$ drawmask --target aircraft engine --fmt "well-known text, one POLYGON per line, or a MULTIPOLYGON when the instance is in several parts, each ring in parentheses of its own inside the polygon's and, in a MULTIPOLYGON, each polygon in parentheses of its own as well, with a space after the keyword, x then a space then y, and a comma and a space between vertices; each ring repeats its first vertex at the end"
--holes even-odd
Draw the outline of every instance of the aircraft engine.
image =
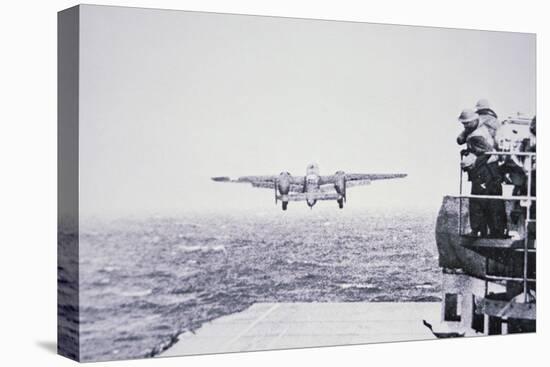
POLYGON ((342 195, 344 202, 346 199, 346 177, 345 172, 341 171, 339 171, 335 173, 335 181, 334 185, 335 189, 338 194, 342 195))
POLYGON ((290 179, 290 174, 287 172, 281 172, 277 180, 277 186, 278 190, 281 195, 286 195, 289 193, 290 189, 291 180, 290 179))
POLYGON ((275 187, 275 196, 277 201, 277 189, 281 195, 282 205, 282 209, 286 211, 288 204, 288 195, 290 191, 291 177, 290 173, 286 172, 281 172, 276 182, 275 187))

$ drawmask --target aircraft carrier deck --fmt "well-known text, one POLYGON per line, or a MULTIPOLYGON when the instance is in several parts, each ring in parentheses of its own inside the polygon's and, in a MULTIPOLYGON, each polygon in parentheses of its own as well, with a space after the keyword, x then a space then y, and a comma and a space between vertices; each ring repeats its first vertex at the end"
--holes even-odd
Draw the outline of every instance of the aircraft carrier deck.
POLYGON ((378 302, 374 303, 356 302, 341 302, 339 303, 257 303, 242 312, 222 317, 204 325, 193 333, 187 332, 180 335, 176 343, 159 355, 159 357, 204 354, 300 348, 402 341, 435 339, 434 334, 422 323, 422 319, 435 320, 440 319, 441 307, 440 302, 418 302, 412 303, 378 302))

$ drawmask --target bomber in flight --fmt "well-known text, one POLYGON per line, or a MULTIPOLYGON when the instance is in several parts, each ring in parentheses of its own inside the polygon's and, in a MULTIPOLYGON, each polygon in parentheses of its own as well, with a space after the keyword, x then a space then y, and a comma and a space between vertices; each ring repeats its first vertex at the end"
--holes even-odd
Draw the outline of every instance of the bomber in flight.
POLYGON ((306 201, 307 205, 311 208, 315 205, 318 200, 333 200, 337 201, 340 209, 342 209, 346 200, 346 189, 351 187, 370 184, 371 181, 406 177, 406 174, 370 174, 346 173, 342 171, 338 171, 333 175, 323 176, 319 174, 319 167, 315 164, 311 164, 306 167, 306 176, 294 176, 287 172, 282 172, 278 175, 266 176, 245 176, 234 179, 227 177, 212 177, 212 180, 217 182, 250 183, 254 187, 272 189, 275 195, 275 204, 279 199, 282 203, 282 209, 287 211, 288 201, 306 201))

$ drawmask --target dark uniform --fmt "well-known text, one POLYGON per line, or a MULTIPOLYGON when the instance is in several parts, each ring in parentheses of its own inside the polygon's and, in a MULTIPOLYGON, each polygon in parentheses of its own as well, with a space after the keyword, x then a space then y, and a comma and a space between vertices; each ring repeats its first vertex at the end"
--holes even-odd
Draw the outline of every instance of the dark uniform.
MULTIPOLYGON (((495 156, 484 154, 488 152, 494 151, 494 141, 491 133, 485 124, 479 124, 478 128, 468 135, 466 139, 467 150, 465 154, 472 154, 476 157, 473 165, 464 168, 468 173, 469 181, 471 181, 471 195, 502 195, 502 176, 495 156)), ((504 201, 500 200, 471 198, 469 212, 470 218, 470 223, 473 235, 485 237, 501 238, 506 235, 507 221, 504 201)))

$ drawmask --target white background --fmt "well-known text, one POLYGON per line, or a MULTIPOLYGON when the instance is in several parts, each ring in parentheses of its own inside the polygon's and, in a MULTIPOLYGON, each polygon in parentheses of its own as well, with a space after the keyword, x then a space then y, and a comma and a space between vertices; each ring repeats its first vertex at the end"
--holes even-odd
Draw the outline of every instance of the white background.
MULTIPOLYGON (((0 5, 0 140, 1 177, 0 196, 1 263, 0 334, 2 350, 0 365, 63 366, 75 363, 55 355, 56 323, 56 12, 77 3, 69 1, 11 1, 0 5)), ((544 152, 547 129, 544 120, 544 87, 549 84, 542 60, 547 60, 550 35, 547 12, 542 1, 405 1, 387 1, 376 3, 361 1, 248 1, 242 0, 224 1, 204 0, 200 1, 97 1, 104 4, 329 19, 497 30, 536 32, 538 36, 538 90, 539 182, 547 182, 544 152)), ((109 365, 128 366, 210 366, 303 365, 370 365, 388 364, 449 366, 469 364, 482 365, 523 365, 533 363, 547 355, 542 342, 548 334, 548 308, 546 302, 545 240, 548 217, 539 210, 539 260, 538 321, 538 335, 526 335, 426 342, 415 342, 300 350, 115 362, 109 365)), ((547 207, 546 190, 539 189, 539 209, 547 207)))

